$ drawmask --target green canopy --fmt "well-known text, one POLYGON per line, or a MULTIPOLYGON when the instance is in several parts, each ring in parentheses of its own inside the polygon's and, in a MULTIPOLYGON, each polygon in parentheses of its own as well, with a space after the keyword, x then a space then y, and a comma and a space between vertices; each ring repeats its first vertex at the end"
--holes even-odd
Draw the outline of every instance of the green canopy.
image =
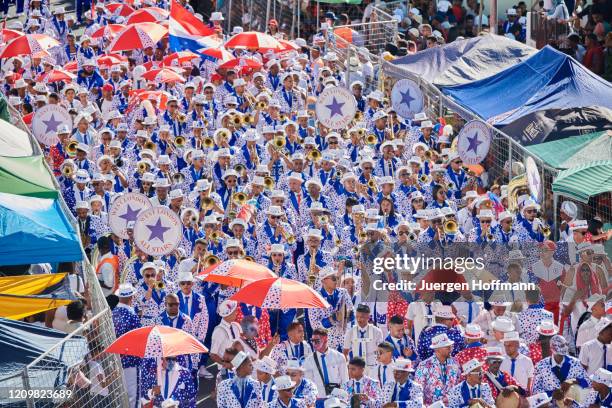
POLYGON ((584 203, 588 203, 589 198, 596 195, 612 191, 612 160, 601 160, 577 166, 559 173, 557 177, 553 182, 552 189, 554 193, 563 195, 584 203))
POLYGON ((55 188, 52 176, 46 168, 44 162, 44 156, 16 157, 0 157, 0 192, 8 193, 18 195, 54 199, 58 197, 58 193, 55 188))
POLYGON ((568 169, 580 165, 601 160, 609 160, 612 156, 612 132, 608 131, 603 131, 577 136, 569 137, 562 139, 530 146, 526 147, 527 150, 537 156, 543 161, 550 166, 559 169, 568 169))

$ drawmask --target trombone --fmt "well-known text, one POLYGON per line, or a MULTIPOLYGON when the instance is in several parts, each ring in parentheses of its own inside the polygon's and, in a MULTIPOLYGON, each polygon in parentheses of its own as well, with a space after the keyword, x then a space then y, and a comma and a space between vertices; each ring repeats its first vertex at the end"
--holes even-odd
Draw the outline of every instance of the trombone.
POLYGON ((238 206, 242 206, 247 200, 248 199, 247 195, 243 192, 237 192, 233 194, 232 194, 231 198, 234 203, 238 206))
POLYGON ((202 145, 207 148, 212 148, 215 144, 214 139, 210 137, 205 137, 203 140, 202 145))
POLYGON ((182 136, 178 136, 174 138, 173 142, 176 147, 181 148, 185 146, 186 141, 184 137, 182 136))
POLYGON ((317 162, 321 160, 322 156, 321 152, 317 149, 312 149, 307 155, 307 159, 312 162, 317 162))
POLYGON ((242 127, 244 123, 244 119, 242 115, 240 114, 236 114, 230 119, 232 124, 236 127, 242 127))
POLYGON ((372 146, 377 144, 378 140, 377 136, 373 133, 371 133, 366 136, 365 141, 366 144, 372 146))
POLYGON ((203 263, 208 267, 215 265, 221 262, 219 258, 211 253, 204 258, 203 263))
POLYGON ((273 144, 276 149, 279 150, 283 149, 285 147, 286 143, 285 137, 281 136, 275 136, 273 140, 273 144))

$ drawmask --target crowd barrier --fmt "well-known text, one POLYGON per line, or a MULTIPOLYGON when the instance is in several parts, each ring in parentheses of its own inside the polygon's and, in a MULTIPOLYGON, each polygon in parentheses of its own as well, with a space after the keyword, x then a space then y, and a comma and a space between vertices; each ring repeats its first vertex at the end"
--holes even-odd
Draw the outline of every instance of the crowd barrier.
POLYGON ((562 49, 566 47, 567 36, 572 32, 568 23, 560 23, 555 20, 550 20, 546 18, 546 16, 536 12, 528 12, 527 17, 526 44, 538 49, 542 48, 549 45, 562 49))

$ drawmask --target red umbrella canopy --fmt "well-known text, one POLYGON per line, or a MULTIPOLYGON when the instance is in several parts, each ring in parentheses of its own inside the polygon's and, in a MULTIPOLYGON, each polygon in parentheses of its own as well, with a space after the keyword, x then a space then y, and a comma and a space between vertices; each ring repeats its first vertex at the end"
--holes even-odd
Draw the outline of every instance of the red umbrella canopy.
POLYGON ((278 276, 268 268, 255 262, 241 259, 233 259, 210 266, 198 275, 206 281, 214 282, 229 286, 240 287, 249 282, 278 276))
POLYGON ((7 29, 2 29, 0 34, 0 38, 1 36, 3 42, 7 42, 21 36, 25 35, 25 33, 21 31, 17 30, 7 29))
POLYGON ((151 81, 155 81, 159 83, 172 83, 179 82, 183 83, 186 82, 185 78, 174 70, 165 66, 164 68, 156 69, 149 71, 142 75, 142 78, 151 81))
POLYGON ((163 59, 163 65, 168 66, 172 66, 174 62, 177 66, 181 66, 185 62, 191 62, 200 58, 200 55, 197 54, 190 51, 179 51, 170 54, 163 59))
POLYGON ((214 48, 206 48, 198 50, 201 54, 214 58, 223 62, 227 62, 235 57, 223 47, 216 47, 214 48))
POLYGON ((91 38, 100 38, 104 37, 109 38, 114 38, 114 36, 123 30, 127 26, 123 24, 109 24, 100 28, 94 32, 91 36, 91 38))
POLYGON ((168 29, 157 23, 145 22, 128 25, 125 29, 118 33, 109 46, 109 52, 114 52, 138 49, 144 49, 149 47, 153 47, 168 33, 168 29))
POLYGON ((239 33, 230 38, 225 44, 225 48, 236 48, 238 47, 250 49, 281 49, 282 47, 278 40, 271 36, 260 32, 249 31, 247 32, 239 33))
POLYGON ((96 62, 100 68, 108 68, 126 61, 125 57, 115 54, 106 54, 100 56, 96 58, 96 62))
POLYGON ((66 82, 70 82, 76 78, 75 75, 57 66, 49 72, 43 73, 37 77, 37 81, 43 81, 46 83, 50 83, 63 81, 66 82))
POLYGON ((131 14, 128 18, 126 22, 128 24, 140 23, 145 22, 155 22, 163 20, 168 18, 169 14, 167 11, 157 7, 148 7, 137 10, 131 14))
POLYGON ((259 280, 248 284, 230 298, 230 299, 264 308, 276 309, 287 308, 326 308, 330 307, 329 303, 318 293, 305 284, 291 279, 275 277, 259 280))
POLYGON ((129 331, 114 341, 106 350, 106 352, 139 357, 144 358, 152 358, 171 357, 180 355, 204 353, 208 352, 207 348, 198 340, 190 334, 180 329, 166 326, 147 326, 129 331))
POLYGON ((26 34, 10 41, 2 51, 0 54, 0 58, 10 58, 15 56, 35 54, 39 52, 48 50, 50 48, 61 45, 58 41, 48 35, 42 34, 26 34))
POLYGON ((233 68, 237 68, 237 67, 241 69, 245 68, 256 69, 261 69, 263 65, 258 61, 253 58, 244 57, 240 58, 235 58, 228 61, 224 63, 218 67, 219 69, 224 68, 224 69, 233 68))
POLYGON ((134 13, 135 9, 130 6, 126 4, 115 2, 106 5, 105 8, 113 14, 124 17, 127 17, 134 13))

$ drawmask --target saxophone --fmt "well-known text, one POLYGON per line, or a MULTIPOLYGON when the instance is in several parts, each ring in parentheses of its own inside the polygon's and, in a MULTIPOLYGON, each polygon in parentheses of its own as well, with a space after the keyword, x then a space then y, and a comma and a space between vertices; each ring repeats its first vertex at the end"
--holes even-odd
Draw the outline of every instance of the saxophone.
POLYGON ((314 255, 312 251, 310 252, 311 256, 309 267, 308 282, 309 287, 314 287, 314 286, 316 282, 316 276, 314 272, 314 269, 316 265, 316 255, 315 253, 314 255))

